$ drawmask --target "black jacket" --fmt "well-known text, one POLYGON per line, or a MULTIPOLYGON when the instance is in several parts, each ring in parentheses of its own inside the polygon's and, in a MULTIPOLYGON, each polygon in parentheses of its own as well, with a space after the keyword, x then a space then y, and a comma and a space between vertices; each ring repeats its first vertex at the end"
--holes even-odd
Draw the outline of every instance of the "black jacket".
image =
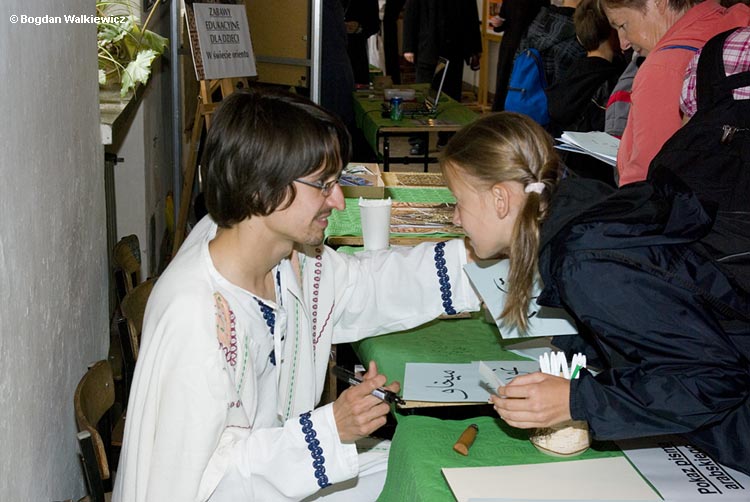
POLYGON ((570 408, 573 419, 587 420, 596 439, 613 439, 679 433, 726 465, 750 474, 750 313, 750 299, 731 284, 715 264, 696 251, 694 243, 711 230, 712 218, 693 194, 675 192, 662 194, 646 181, 615 189, 593 180, 579 179, 563 180, 551 203, 550 216, 542 227, 539 269, 545 287, 537 303, 564 308, 581 324, 582 334, 604 362, 603 371, 595 377, 586 372, 571 382, 570 408))
POLYGON ((564 131, 603 131, 605 122, 605 112, 608 99, 624 67, 619 61, 612 62, 600 57, 583 57, 573 61, 562 77, 546 89, 550 119, 549 132, 556 137, 564 131))
POLYGON ((541 9, 530 25, 520 44, 517 54, 526 49, 531 48, 537 49, 540 53, 545 72, 546 84, 550 86, 563 76, 574 60, 586 57, 586 52, 577 40, 573 20, 574 8, 551 5, 541 9))
POLYGON ((405 7, 403 21, 403 53, 411 52, 415 54, 416 76, 417 83, 431 82, 438 59, 443 56, 450 61, 443 86, 443 92, 460 102, 462 95, 462 86, 464 62, 471 56, 482 53, 482 44, 477 6, 475 0, 408 0, 405 7))
POLYGON ((359 22, 359 31, 347 34, 348 44, 347 48, 356 84, 369 85, 369 63, 367 42, 369 37, 377 33, 380 29, 379 9, 377 0, 342 0, 345 13, 345 22, 359 22))
POLYGON ((408 0, 405 7, 403 26, 403 52, 413 52, 419 64, 435 65, 440 57, 448 58, 452 66, 463 68, 463 60, 482 52, 481 34, 479 28, 479 17, 476 2, 472 0, 408 0))

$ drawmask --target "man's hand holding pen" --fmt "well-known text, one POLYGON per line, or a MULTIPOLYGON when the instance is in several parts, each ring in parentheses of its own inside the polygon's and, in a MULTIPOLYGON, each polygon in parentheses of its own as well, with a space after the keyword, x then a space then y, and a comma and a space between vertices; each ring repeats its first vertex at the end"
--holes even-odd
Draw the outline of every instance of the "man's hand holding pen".
POLYGON ((372 393, 381 388, 397 393, 400 389, 400 384, 396 381, 385 387, 386 377, 378 372, 375 362, 371 361, 361 383, 353 386, 343 391, 333 404, 333 411, 341 442, 351 442, 368 435, 382 426, 386 423, 386 414, 390 412, 390 405, 372 393))

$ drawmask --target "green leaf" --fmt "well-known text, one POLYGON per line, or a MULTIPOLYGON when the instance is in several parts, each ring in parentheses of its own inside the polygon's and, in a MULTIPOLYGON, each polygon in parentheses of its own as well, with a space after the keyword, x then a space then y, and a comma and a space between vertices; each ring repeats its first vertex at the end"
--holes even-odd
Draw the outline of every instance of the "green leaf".
MULTIPOLYGON (((138 83, 146 83, 151 73, 150 67, 154 59, 164 53, 168 46, 169 40, 143 27, 143 22, 133 15, 140 10, 140 2, 132 0, 96 0, 96 12, 98 16, 108 17, 109 22, 116 18, 116 22, 101 23, 97 27, 97 43, 99 66, 109 78, 116 77, 122 82, 121 92, 124 96, 130 89, 134 89, 138 83)), ((103 80, 100 72, 99 81, 103 80)), ((149 12, 149 18, 154 11, 149 12)))
POLYGON ((120 21, 116 23, 101 23, 98 25, 97 36, 100 41, 104 41, 114 43, 121 41, 127 34, 133 30, 135 26, 133 16, 127 16, 124 21, 120 21))
POLYGON ((141 41, 142 45, 156 52, 157 55, 162 55, 168 46, 169 41, 167 38, 160 36, 160 35, 149 30, 147 30, 143 33, 143 37, 141 41))
POLYGON ((127 66, 122 74, 121 96, 125 96, 130 88, 134 89, 137 83, 141 83, 146 84, 150 75, 150 66, 157 54, 152 49, 148 49, 139 52, 135 60, 131 61, 127 66))
POLYGON ((98 71, 98 75, 99 85, 105 85, 106 83, 106 73, 103 69, 99 69, 98 71))

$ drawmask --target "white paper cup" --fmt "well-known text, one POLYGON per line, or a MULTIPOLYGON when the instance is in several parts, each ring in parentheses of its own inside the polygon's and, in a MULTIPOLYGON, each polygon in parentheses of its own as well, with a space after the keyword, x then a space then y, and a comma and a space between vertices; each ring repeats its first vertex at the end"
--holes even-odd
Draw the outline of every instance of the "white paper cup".
POLYGON ((364 242, 364 249, 368 251, 386 249, 389 245, 391 207, 392 203, 390 198, 386 199, 364 199, 360 197, 359 204, 362 233, 364 242))

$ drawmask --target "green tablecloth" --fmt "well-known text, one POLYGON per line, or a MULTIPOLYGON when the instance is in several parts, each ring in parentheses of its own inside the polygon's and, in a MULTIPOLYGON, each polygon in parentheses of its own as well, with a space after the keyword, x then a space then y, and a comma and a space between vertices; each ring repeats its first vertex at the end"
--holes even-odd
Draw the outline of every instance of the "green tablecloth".
MULTIPOLYGON (((538 463, 565 460, 548 456, 537 451, 528 440, 528 431, 513 428, 493 416, 482 416, 465 420, 450 420, 409 414, 407 410, 397 410, 395 415, 398 422, 391 449, 386 483, 383 492, 378 500, 382 502, 446 502, 454 500, 449 487, 442 476, 441 468, 538 463), (463 431, 472 422, 479 426, 478 436, 467 457, 454 453, 452 446, 463 431)), ((464 363, 480 360, 520 360, 524 358, 506 350, 502 347, 515 341, 504 341, 499 335, 497 327, 484 321, 481 314, 476 313, 469 319, 436 320, 414 329, 394 334, 370 338, 353 344, 354 349, 362 361, 375 360, 381 372, 391 380, 403 381, 406 362, 431 362, 464 363)), ((601 443, 574 459, 583 459, 623 455, 611 443, 601 443)))
MULTIPOLYGON (((382 94, 378 94, 365 91, 356 91, 354 97, 355 125, 362 130, 366 139, 374 151, 378 152, 378 131, 385 127, 397 127, 407 130, 417 128, 427 132, 440 129, 437 127, 431 127, 424 125, 429 117, 413 118, 405 118, 399 122, 395 122, 387 118, 381 116, 383 100, 382 94)), ((451 124, 455 126, 454 130, 475 120, 480 115, 443 93, 440 98, 438 112, 433 121, 438 124, 451 124)), ((407 86, 417 89, 417 100, 424 100, 424 94, 430 84, 418 84, 407 86)))
MULTIPOLYGON (((445 467, 470 467, 524 464, 565 461, 537 451, 528 440, 528 431, 511 428, 501 420, 490 417, 479 417, 466 420, 445 420, 423 416, 412 415, 400 418, 391 446, 387 477, 384 489, 379 498, 378 502, 451 502, 455 500, 440 470, 445 467), (452 446, 468 425, 477 423, 479 431, 467 457, 452 451, 452 446)), ((573 459, 585 459, 618 456, 623 454, 611 443, 600 443, 573 459)))
MULTIPOLYGON (((449 189, 442 187, 429 188, 425 187, 412 188, 408 187, 386 187, 384 198, 389 197, 395 201, 429 203, 455 203, 455 199, 449 189)), ((346 199, 346 208, 342 211, 334 210, 329 219, 326 234, 326 238, 333 236, 361 236, 360 212, 357 199, 346 199)), ((460 234, 426 233, 422 235, 456 237, 460 234)), ((392 234, 393 237, 405 234, 392 234)))

